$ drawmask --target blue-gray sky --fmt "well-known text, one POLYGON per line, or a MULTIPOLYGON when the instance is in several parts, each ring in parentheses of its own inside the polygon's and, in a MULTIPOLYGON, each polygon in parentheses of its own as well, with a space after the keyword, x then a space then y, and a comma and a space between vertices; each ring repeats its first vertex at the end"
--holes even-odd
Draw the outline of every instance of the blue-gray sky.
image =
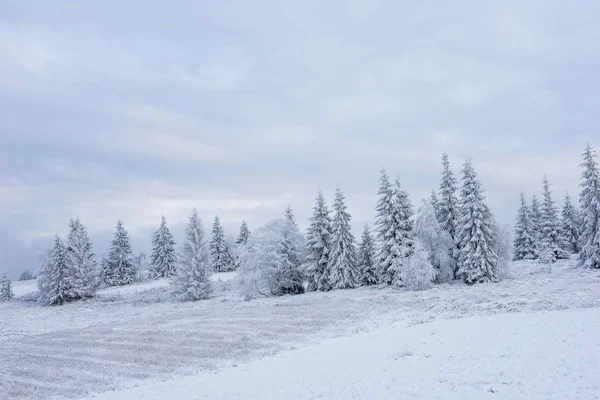
POLYGON ((544 171, 552 182, 559 205, 566 190, 577 193, 579 156, 586 141, 599 145, 600 2, 594 1, 430 1, 330 0, 279 1, 57 1, 1 0, 0 7, 0 267, 14 276, 25 267, 36 268, 32 254, 49 245, 52 234, 66 234, 69 216, 79 216, 90 231, 100 254, 106 250, 116 219, 121 218, 132 235, 137 250, 147 250, 150 234, 164 213, 178 237, 192 207, 196 207, 209 227, 214 215, 219 214, 231 235, 245 218, 252 229, 281 214, 289 202, 304 229, 317 188, 322 187, 330 201, 337 182, 345 191, 356 231, 373 218, 379 168, 386 167, 392 175, 398 174, 415 204, 439 183, 440 153, 448 152, 456 174, 465 156, 471 156, 487 191, 489 203, 501 223, 512 223, 520 192, 539 192, 544 171))

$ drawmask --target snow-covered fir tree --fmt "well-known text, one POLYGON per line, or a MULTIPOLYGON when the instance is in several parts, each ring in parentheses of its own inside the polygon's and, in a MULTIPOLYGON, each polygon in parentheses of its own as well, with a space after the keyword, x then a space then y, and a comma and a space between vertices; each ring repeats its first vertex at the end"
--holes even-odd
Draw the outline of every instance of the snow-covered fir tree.
POLYGON ((461 199, 460 216, 458 223, 457 240, 459 252, 459 261, 458 276, 468 284, 487 282, 494 282, 498 280, 495 271, 498 260, 493 248, 494 243, 493 220, 491 213, 485 202, 485 196, 470 159, 466 159, 462 172, 462 186, 460 192, 461 199))
POLYGON ((573 205, 569 194, 567 193, 565 197, 562 213, 561 225, 564 241, 567 246, 566 250, 571 253, 578 253, 580 250, 580 227, 579 214, 577 210, 573 205))
POLYGON ((526 203, 525 197, 521 193, 521 205, 518 211, 514 234, 514 255, 513 260, 529 260, 537 258, 536 243, 535 234, 536 236, 535 228, 532 221, 529 208, 526 203))
POLYGON ((393 252, 396 256, 391 268, 388 271, 388 279, 391 279, 392 284, 399 287, 403 287, 402 272, 407 261, 414 253, 415 244, 413 228, 414 224, 412 218, 414 214, 413 208, 407 191, 401 188, 400 180, 397 177, 395 184, 393 215, 397 225, 395 233, 395 245, 393 248, 393 252))
POLYGON ((296 224, 293 211, 290 205, 288 205, 285 211, 285 218, 295 225, 297 225, 296 224))
POLYGON ((32 273, 28 270, 24 270, 22 274, 20 275, 19 280, 20 281, 26 281, 35 279, 32 273))
POLYGON ((375 249, 374 240, 371 233, 368 223, 364 228, 358 252, 357 262, 358 268, 358 283, 367 286, 378 284, 377 274, 377 270, 375 258, 375 249))
POLYGON ((212 237, 209 248, 210 254, 210 260, 213 271, 218 272, 222 272, 233 271, 235 268, 235 261, 230 249, 230 247, 225 235, 219 216, 216 216, 213 223, 212 233, 212 237))
POLYGON ((57 235, 55 238, 55 244, 49 255, 48 266, 43 273, 48 273, 47 282, 47 286, 43 289, 48 291, 45 293, 40 293, 40 298, 46 299, 46 304, 53 305, 61 305, 68 300, 67 294, 70 289, 69 283, 66 279, 66 275, 68 270, 68 258, 66 249, 62 241, 57 235))
POLYGON ((458 268, 458 263, 459 253, 457 247, 457 240, 459 213, 459 205, 457 195, 457 181, 452 172, 447 153, 442 154, 442 178, 439 189, 438 204, 436 210, 437 219, 442 229, 448 233, 451 239, 451 247, 449 250, 452 257, 452 264, 453 274, 456 275, 458 268))
POLYGON ((396 232, 399 230, 397 218, 398 211, 395 207, 395 192, 388 175, 384 168, 382 168, 380 178, 380 187, 378 191, 378 201, 376 207, 376 224, 378 244, 378 248, 376 260, 377 264, 377 273, 379 283, 392 284, 394 262, 396 257, 399 257, 399 245, 397 242, 396 232))
POLYGON ((68 267, 64 278, 68 281, 68 289, 65 296, 70 300, 74 300, 93 297, 95 295, 97 287, 97 266, 92 244, 90 240, 87 232, 80 220, 78 218, 70 220, 70 231, 67 240, 66 246, 68 267))
POLYGON ((535 248, 535 254, 536 260, 538 257, 541 250, 541 207, 539 202, 537 196, 533 195, 532 197, 530 209, 530 217, 534 234, 535 248))
POLYGON ((583 155, 584 162, 580 165, 583 169, 581 176, 582 181, 580 185, 581 189, 580 197, 581 229, 581 235, 580 239, 581 247, 579 265, 587 268, 600 269, 600 172, 596 159, 596 153, 589 144, 587 144, 583 155))
POLYGON ((179 254, 175 279, 172 281, 174 295, 180 300, 191 301, 206 299, 210 296, 212 289, 210 277, 212 273, 212 269, 210 266, 210 259, 206 242, 203 224, 195 209, 194 209, 190 217, 186 230, 186 237, 179 254))
POLYGON ((247 225, 246 221, 242 221, 238 237, 236 240, 236 245, 238 245, 245 246, 247 243, 251 233, 247 225))
POLYGON ((14 296, 14 294, 12 290, 12 285, 6 274, 7 273, 3 273, 1 278, 0 281, 0 302, 3 302, 11 300, 14 296))
POLYGON ((272 221, 252 234, 247 245, 247 250, 242 254, 239 275, 242 289, 247 300, 260 296, 279 296, 289 294, 299 294, 304 292, 304 277, 301 270, 302 261, 304 257, 305 243, 302 235, 296 226, 288 218, 272 221))
POLYGON ((429 203, 430 203, 433 208, 435 212, 436 218, 440 211, 439 206, 439 200, 436 191, 433 189, 432 188, 430 195, 429 203))
POLYGON ((419 243, 421 250, 426 251, 429 258, 429 262, 435 269, 435 277, 438 282, 446 282, 451 281, 454 277, 453 264, 453 243, 449 233, 442 229, 438 221, 432 204, 427 200, 423 200, 422 204, 417 213, 414 230, 415 236, 419 243))
POLYGON ((329 267, 332 234, 331 221, 324 197, 321 190, 319 190, 307 233, 307 261, 306 259, 307 268, 306 272, 308 281, 307 291, 328 291, 332 289, 329 279, 330 274, 329 267))
POLYGON ((177 262, 175 248, 175 242, 166 222, 166 218, 162 215, 161 223, 159 227, 153 235, 152 242, 151 265, 150 276, 152 279, 167 278, 174 276, 177 262))
POLYGON ((351 217, 347 210, 344 196, 338 185, 335 193, 333 206, 334 214, 332 225, 332 230, 331 249, 329 259, 329 282, 333 289, 345 289, 357 287, 358 281, 357 262, 356 258, 355 239, 351 231, 350 223, 351 217))
POLYGON ((135 282, 136 274, 135 265, 133 259, 133 255, 128 232, 124 227, 122 221, 118 220, 116 227, 116 231, 107 256, 103 263, 101 275, 104 283, 108 286, 127 285, 135 282))
POLYGON ((540 231, 540 253, 546 254, 546 260, 552 263, 559 259, 566 259, 570 256, 565 249, 568 245, 566 244, 562 234, 562 230, 560 225, 560 221, 558 217, 558 211, 553 200, 549 182, 545 175, 543 182, 543 202, 541 208, 540 231))

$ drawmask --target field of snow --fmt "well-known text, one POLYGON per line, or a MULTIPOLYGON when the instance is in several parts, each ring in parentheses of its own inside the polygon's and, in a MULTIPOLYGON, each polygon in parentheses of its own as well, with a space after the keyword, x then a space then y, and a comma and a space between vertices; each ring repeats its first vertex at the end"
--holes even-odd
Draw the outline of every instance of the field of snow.
POLYGON ((570 262, 557 263, 550 270, 531 261, 512 264, 512 278, 497 284, 486 284, 469 287, 459 283, 441 285, 420 293, 377 287, 243 302, 231 280, 217 281, 214 298, 196 303, 172 302, 165 281, 103 291, 97 299, 56 307, 41 307, 29 302, 14 301, 0 305, 1 325, 16 333, 0 342, 6 356, 0 382, 10 398, 53 398, 142 399, 297 398, 458 398, 552 398, 557 399, 596 398, 600 392, 600 335, 600 271, 576 270, 570 262))

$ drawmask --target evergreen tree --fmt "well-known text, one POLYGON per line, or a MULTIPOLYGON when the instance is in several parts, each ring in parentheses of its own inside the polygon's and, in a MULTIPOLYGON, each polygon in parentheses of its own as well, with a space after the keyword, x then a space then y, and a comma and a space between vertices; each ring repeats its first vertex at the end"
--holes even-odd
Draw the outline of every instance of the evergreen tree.
POLYGON ((68 293, 71 288, 68 281, 66 279, 68 268, 68 258, 66 249, 62 241, 57 235, 55 238, 55 243, 50 256, 49 262, 51 266, 49 279, 48 292, 46 297, 49 305, 61 305, 68 300, 68 293))
POLYGON ((66 298, 73 300, 94 297, 97 285, 95 256, 91 242, 85 228, 81 223, 79 219, 71 219, 70 224, 70 232, 67 239, 66 249, 67 253, 67 263, 68 267, 66 273, 65 278, 68 282, 69 289, 66 292, 66 298))
POLYGON ((562 231, 566 246, 565 250, 571 253, 578 253, 580 250, 580 225, 578 212, 572 204, 569 194, 566 194, 562 213, 562 231))
POLYGON ((538 259, 541 249, 541 207, 536 195, 533 195, 532 198, 530 210, 530 216, 532 227, 535 245, 535 258, 538 259))
POLYGON ((186 230, 186 237, 181 249, 178 259, 176 277, 173 282, 173 292, 175 296, 181 300, 188 301, 193 301, 206 299, 210 296, 212 289, 210 277, 212 270, 210 267, 210 259, 207 247, 205 241, 205 236, 203 224, 195 209, 194 209, 190 217, 186 230))
POLYGON ((436 217, 440 214, 439 200, 437 195, 436 191, 432 189, 430 195, 429 203, 430 203, 434 210, 436 217))
POLYGON ((408 192, 402 189, 399 178, 397 178, 395 184, 393 215, 396 222, 395 241, 392 251, 395 256, 392 266, 388 271, 388 280, 392 282, 395 286, 401 287, 405 285, 402 279, 402 273, 409 258, 414 254, 415 246, 413 227, 414 224, 412 218, 414 213, 411 201, 410 203, 408 192))
POLYGON ((358 282, 363 285, 368 286, 377 284, 378 281, 377 276, 377 270, 375 260, 375 252, 374 241, 370 231, 369 225, 365 225, 361 241, 358 252, 358 267, 359 277, 358 282))
POLYGON ((101 284, 108 286, 114 286, 113 282, 115 282, 115 277, 114 272, 111 265, 107 261, 106 255, 103 255, 101 260, 100 267, 100 274, 99 279, 101 284))
POLYGON ((247 225, 245 221, 242 221, 238 238, 237 238, 235 244, 245 246, 248 242, 249 237, 251 233, 249 230, 247 225))
POLYGON ((32 273, 28 270, 24 270, 22 274, 20 275, 19 280, 20 281, 26 281, 35 279, 32 273))
POLYGON ((295 219, 294 216, 293 211, 290 205, 288 205, 285 212, 285 218, 289 221, 295 225, 296 225, 295 219))
POLYGON ((319 190, 317 196, 315 205, 313 209, 313 215, 310 220, 310 224, 307 233, 307 265, 308 291, 328 291, 332 289, 329 279, 329 259, 330 255, 332 234, 331 221, 327 207, 321 190, 319 190))
POLYGON ((498 280, 495 271, 498 260, 493 248, 494 243, 493 220, 491 213, 485 202, 484 192, 480 182, 470 160, 466 159, 462 170, 463 182, 460 192, 461 198, 460 218, 458 223, 457 240, 459 251, 459 264, 458 275, 468 284, 487 282, 494 282, 498 280))
POLYGON ((521 193, 521 206, 517 215, 517 221, 515 226, 514 241, 514 255, 513 260, 528 260, 536 258, 536 246, 534 226, 530 216, 530 211, 526 203, 524 195, 521 193))
POLYGON ((377 216, 376 221, 378 243, 377 262, 377 268, 378 282, 386 284, 392 284, 392 273, 391 273, 395 258, 399 255, 394 252, 398 250, 396 241, 396 233, 398 229, 395 207, 395 192, 389 180, 389 177, 385 169, 381 169, 380 186, 378 193, 379 198, 376 207, 377 216))
POLYGON ((0 282, 0 302, 10 301, 13 297, 14 299, 14 294, 12 291, 11 281, 7 277, 6 273, 3 273, 0 282))
POLYGON ((569 253, 564 249, 568 246, 563 238, 562 231, 558 217, 558 211, 552 198, 550 189, 550 185, 546 177, 544 177, 543 184, 543 201, 541 209, 540 232, 540 239, 541 253, 546 254, 546 261, 553 262, 559 259, 565 259, 569 258, 569 253))
POLYGON ((279 294, 301 294, 305 292, 304 284, 304 275, 301 270, 302 261, 304 257, 304 238, 293 220, 286 218, 283 222, 281 233, 281 239, 277 247, 277 251, 279 262, 279 267, 276 274, 277 280, 277 284, 271 286, 272 293, 279 294))
POLYGON ((358 284, 357 267, 355 244, 355 239, 351 232, 350 222, 351 217, 347 210, 344 196, 338 185, 335 195, 333 207, 334 211, 334 216, 332 224, 332 231, 331 250, 329 260, 329 280, 333 289, 343 289, 354 288, 358 284))
POLYGON ((452 257, 452 264, 453 274, 456 275, 458 268, 458 263, 459 253, 456 246, 457 240, 459 215, 458 200, 456 193, 457 191, 457 181, 452 172, 450 166, 448 156, 445 152, 442 156, 442 164, 443 168, 442 175, 442 179, 440 184, 438 205, 436 211, 437 218, 441 228, 447 232, 451 239, 451 247, 449 250, 452 257))
POLYGON ((150 276, 152 279, 167 278, 171 277, 175 274, 176 264, 175 242, 171 233, 167 226, 165 217, 162 215, 161 224, 153 236, 152 243, 151 265, 150 276))
POLYGON ((134 283, 136 275, 135 266, 133 260, 133 255, 130 243, 129 235, 127 231, 124 227, 122 221, 118 220, 116 227, 116 231, 107 256, 104 262, 102 275, 104 282, 107 286, 126 285, 134 283))
POLYGON ((580 198, 581 220, 581 239, 580 237, 581 248, 579 265, 587 268, 600 269, 600 171, 597 164, 595 152, 588 143, 583 155, 584 161, 581 166, 584 170, 581 175, 582 181, 580 185, 581 189, 580 198))
POLYGON ((214 272, 225 272, 235 270, 235 262, 230 250, 229 244, 226 237, 218 216, 216 216, 214 220, 212 232, 212 239, 209 248, 211 265, 214 272))

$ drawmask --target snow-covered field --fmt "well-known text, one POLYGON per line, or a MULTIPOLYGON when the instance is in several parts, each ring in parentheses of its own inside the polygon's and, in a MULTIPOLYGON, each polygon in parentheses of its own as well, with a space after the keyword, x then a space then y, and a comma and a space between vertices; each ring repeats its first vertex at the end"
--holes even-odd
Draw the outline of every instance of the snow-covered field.
MULTIPOLYGON (((551 272, 544 266, 529 261, 512 264, 513 279, 470 287, 460 284, 445 284, 423 292, 409 292, 387 288, 370 288, 243 302, 237 294, 234 282, 224 279, 217 283, 215 296, 206 302, 184 303, 170 301, 165 281, 103 291, 95 300, 58 307, 42 307, 17 300, 0 306, 1 321, 9 330, 23 332, 0 342, 8 358, 3 367, 10 377, 8 398, 91 397, 101 399, 153 399, 338 398, 342 399, 407 398, 551 398, 555 399, 596 398, 600 393, 600 272, 576 269, 568 261, 554 265, 551 272)), ((7 378, 0 377, 6 388, 7 378)), ((16 284, 15 292, 23 294, 16 284)))

